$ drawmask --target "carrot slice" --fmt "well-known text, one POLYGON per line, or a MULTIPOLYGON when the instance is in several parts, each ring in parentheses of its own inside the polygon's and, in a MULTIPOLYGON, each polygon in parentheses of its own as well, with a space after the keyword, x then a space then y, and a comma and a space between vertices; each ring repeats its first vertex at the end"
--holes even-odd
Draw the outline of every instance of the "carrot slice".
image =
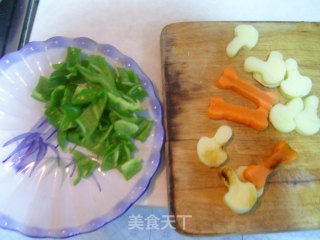
POLYGON ((273 105, 279 101, 278 95, 273 92, 264 91, 259 88, 252 85, 239 77, 233 67, 228 67, 224 69, 223 73, 216 83, 219 88, 226 89, 230 89, 241 95, 256 104, 257 107, 263 107, 269 110, 271 109, 273 105))
POLYGON ((297 157, 297 152, 292 149, 286 142, 282 140, 276 144, 273 150, 273 154, 261 164, 264 166, 272 170, 273 170, 278 167, 281 163, 290 163, 296 159, 297 157))
POLYGON ((217 97, 212 97, 210 103, 208 110, 208 117, 212 119, 224 119, 244 124, 252 127, 258 130, 264 130, 268 125, 268 111, 264 108, 260 107, 256 109, 250 109, 246 107, 231 104, 224 102, 221 98, 217 97))
POLYGON ((251 165, 247 167, 243 173, 243 177, 248 181, 254 184, 257 189, 259 189, 263 187, 268 177, 272 171, 268 168, 264 166, 260 165, 251 165))
POLYGON ((297 152, 292 149, 285 141, 280 141, 280 142, 276 144, 274 148, 271 156, 265 160, 262 164, 258 165, 251 165, 246 168, 243 174, 244 178, 248 181, 252 182, 256 187, 258 189, 264 186, 265 183, 268 177, 280 164, 285 163, 287 164, 292 162, 293 161, 297 158, 297 152))

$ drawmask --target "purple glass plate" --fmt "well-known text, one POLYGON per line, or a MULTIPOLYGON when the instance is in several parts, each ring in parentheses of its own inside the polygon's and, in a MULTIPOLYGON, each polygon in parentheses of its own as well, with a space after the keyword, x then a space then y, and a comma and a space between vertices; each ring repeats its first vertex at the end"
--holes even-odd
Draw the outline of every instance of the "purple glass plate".
MULTIPOLYGON (((72 186, 70 159, 71 155, 58 149, 61 162, 55 161, 57 154, 53 147, 56 143, 56 139, 50 140, 51 147, 47 148, 44 159, 34 170, 32 174, 21 171, 16 172, 10 161, 0 164, 0 227, 19 232, 30 237, 52 237, 63 238, 96 230, 125 213, 145 192, 160 163, 162 147, 164 140, 164 131, 162 123, 162 108, 153 88, 152 82, 143 72, 134 60, 126 56, 114 47, 108 44, 99 44, 87 38, 75 38, 55 37, 43 42, 31 42, 20 50, 4 56, 0 61, 0 146, 20 134, 26 133, 36 125, 43 117, 44 105, 31 98, 31 91, 35 86, 40 75, 49 76, 52 71, 52 65, 63 61, 66 55, 66 50, 69 46, 81 48, 85 53, 102 55, 112 65, 130 68, 136 72, 149 95, 142 103, 148 117, 154 120, 154 129, 145 143, 135 142, 138 149, 135 155, 143 160, 143 169, 129 181, 124 180, 121 174, 115 170, 106 172, 96 171, 93 179, 84 179, 76 186, 72 186)), ((18 145, 11 144, 0 149, 0 159, 4 160, 18 145)), ((32 137, 33 142, 43 146, 39 135, 25 135, 32 137)), ((39 151, 43 157, 43 151, 39 151)), ((50 137, 50 131, 47 131, 50 137)))

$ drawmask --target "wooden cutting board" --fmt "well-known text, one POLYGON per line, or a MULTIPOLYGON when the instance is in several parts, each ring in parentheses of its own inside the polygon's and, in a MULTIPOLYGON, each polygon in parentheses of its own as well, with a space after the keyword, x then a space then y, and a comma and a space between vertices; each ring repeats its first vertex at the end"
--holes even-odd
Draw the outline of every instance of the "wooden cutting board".
MULTIPOLYGON (((265 60, 272 50, 278 50, 287 58, 297 59, 302 74, 310 77, 313 81, 312 94, 320 96, 320 23, 249 22, 259 30, 260 37, 258 44, 253 50, 240 52, 235 58, 227 58, 225 50, 227 45, 233 38, 233 29, 241 22, 196 22, 171 24, 164 29, 161 36, 161 45, 163 74, 165 121, 167 132, 167 147, 166 151, 170 210, 175 217, 174 222, 176 228, 180 233, 195 235, 211 235, 284 231, 320 228, 320 133, 310 137, 301 136, 294 132, 286 134, 279 133, 270 125, 265 131, 258 131, 243 125, 223 120, 210 120, 207 116, 207 107, 212 96, 219 96, 228 102, 254 108, 252 103, 231 91, 218 89, 215 84, 225 67, 232 66, 242 78, 262 88, 252 77, 243 71, 243 63, 247 56, 256 56, 265 60), (269 156, 274 145, 280 140, 285 139, 300 155, 295 162, 275 172, 268 182, 264 193, 251 213, 243 215, 234 214, 222 201, 227 190, 219 177, 218 169, 206 167, 198 160, 196 149, 198 139, 202 136, 213 136, 218 127, 227 124, 233 129, 233 138, 226 148, 229 158, 227 165, 235 169, 239 166, 260 163, 269 156)), ((281 98, 284 104, 287 100, 281 98)))

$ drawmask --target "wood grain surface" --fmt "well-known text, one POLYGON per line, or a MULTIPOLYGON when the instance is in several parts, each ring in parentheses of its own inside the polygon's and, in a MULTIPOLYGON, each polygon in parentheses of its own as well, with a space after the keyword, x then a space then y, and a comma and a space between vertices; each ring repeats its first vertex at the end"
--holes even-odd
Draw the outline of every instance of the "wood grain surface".
MULTIPOLYGON (((244 125, 222 120, 210 120, 207 116, 207 107, 212 96, 219 96, 228 102, 255 108, 252 103, 231 91, 218 89, 214 84, 226 66, 233 66, 240 76, 253 84, 262 88, 250 75, 244 72, 243 67, 244 60, 249 56, 255 56, 265 60, 272 50, 279 50, 286 58, 293 58, 297 60, 302 74, 310 77, 313 81, 312 94, 320 97, 320 23, 254 22, 249 23, 256 27, 260 35, 258 45, 250 51, 241 51, 235 58, 228 58, 225 50, 227 45, 233 38, 233 29, 242 22, 193 22, 171 24, 164 29, 161 36, 165 121, 167 133, 166 153, 170 211, 175 217, 175 227, 180 233, 195 235, 213 235, 285 231, 320 228, 320 134, 309 137, 302 136, 294 132, 283 134, 276 131, 270 124, 266 130, 258 131, 244 125), (295 162, 275 172, 269 180, 264 193, 253 210, 245 215, 234 214, 222 201, 227 190, 218 175, 219 169, 206 167, 198 160, 196 149, 198 139, 202 136, 212 136, 220 125, 229 125, 233 130, 233 137, 226 149, 230 158, 226 164, 235 169, 239 166, 262 162, 270 154, 273 147, 278 141, 284 139, 298 152, 299 156, 295 162), (188 221, 182 216, 190 216, 188 221)), ((281 96, 281 102, 288 102, 281 96)))

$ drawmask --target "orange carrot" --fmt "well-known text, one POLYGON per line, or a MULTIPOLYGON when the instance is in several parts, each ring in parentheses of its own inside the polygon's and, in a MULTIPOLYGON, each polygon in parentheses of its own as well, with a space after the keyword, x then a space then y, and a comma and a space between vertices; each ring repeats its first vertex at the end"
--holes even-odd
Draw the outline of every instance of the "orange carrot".
POLYGON ((277 103, 279 99, 277 94, 270 92, 264 91, 259 88, 252 85, 240 78, 232 67, 229 67, 225 68, 221 77, 220 77, 216 83, 219 88, 228 89, 230 89, 241 95, 256 104, 257 107, 263 107, 269 110, 271 109, 273 104, 277 103))
POLYGON ((245 170, 243 174, 243 177, 248 181, 254 184, 257 189, 259 189, 264 186, 264 185, 268 177, 272 171, 270 169, 265 167, 261 165, 249 165, 245 170))
POLYGON ((247 167, 243 174, 245 179, 251 182, 255 185, 257 189, 263 187, 267 179, 271 172, 275 169, 282 163, 286 163, 286 164, 290 163, 296 159, 297 157, 297 152, 292 149, 285 141, 281 141, 275 145, 272 155, 263 162, 262 164, 258 165, 251 165, 247 167))
POLYGON ((281 163, 290 163, 297 158, 297 152, 292 149, 284 140, 282 140, 275 145, 273 149, 273 153, 267 160, 262 163, 263 165, 264 166, 272 170, 273 170, 278 167, 281 163))
POLYGON ((260 107, 257 109, 250 109, 246 107, 240 106, 235 105, 224 102, 221 98, 217 97, 212 97, 210 103, 208 110, 208 117, 212 119, 224 119, 229 120, 248 125, 258 130, 264 130, 268 125, 268 111, 264 108, 260 107))

